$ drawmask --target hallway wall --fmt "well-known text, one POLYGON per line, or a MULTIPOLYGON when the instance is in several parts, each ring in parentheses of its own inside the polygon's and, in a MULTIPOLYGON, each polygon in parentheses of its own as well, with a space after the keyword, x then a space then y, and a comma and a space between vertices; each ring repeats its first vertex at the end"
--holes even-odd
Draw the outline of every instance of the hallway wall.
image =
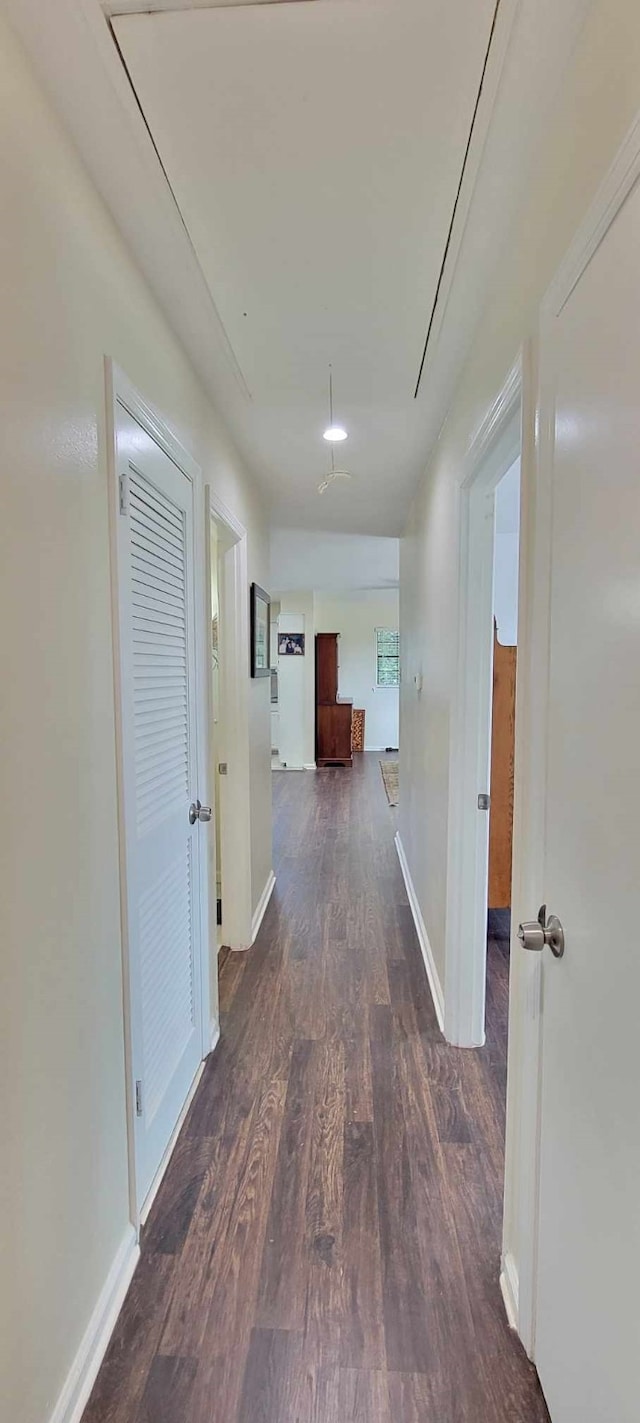
POLYGON ((354 706, 365 709, 365 750, 375 750, 398 746, 399 693, 397 688, 378 688, 375 684, 376 664, 375 627, 397 630, 399 621, 399 597, 397 588, 365 590, 355 593, 329 595, 316 593, 315 606, 316 632, 340 631, 339 654, 339 694, 353 699, 354 706))
POLYGON ((305 633, 305 656, 278 656, 279 734, 279 758, 284 763, 294 768, 313 767, 315 758, 315 601, 313 591, 284 592, 279 597, 278 630, 305 633))
MULTIPOLYGON (((112 354, 145 398, 163 414, 222 498, 249 530, 249 578, 268 583, 268 542, 262 503, 208 400, 3 20, 0 25, 0 183, 2 192, 0 361, 2 518, 0 522, 0 603, 2 607, 2 839, 1 1028, 2 1215, 0 1225, 0 1415, 14 1423, 48 1423, 128 1225, 119 887, 103 356, 112 354)), ((270 871, 269 679, 250 683, 253 906, 270 871)))
MULTIPOLYGON (((445 912, 447 885, 448 775, 450 716, 455 689, 459 540, 459 489, 467 447, 526 339, 535 334, 539 302, 637 112, 640 89, 640 12, 635 0, 612 0, 592 6, 539 143, 527 198, 505 242, 499 266, 500 282, 490 293, 465 368, 435 450, 421 480, 401 548, 401 620, 403 651, 403 684, 401 690, 401 796, 399 829, 441 982, 445 981, 445 912), (413 679, 418 671, 424 674, 424 689, 418 695, 413 679)), ((507 1232, 517 1253, 517 1200, 507 1206, 507 1232)), ((517 1116, 518 1077, 516 1071, 510 1075, 509 1122, 517 1116)), ((523 488, 523 520, 531 506, 533 490, 523 488)), ((514 1002, 518 1003, 518 957, 514 961, 514 1002)), ((517 1061, 517 1042, 512 1032, 511 1061, 517 1061)))

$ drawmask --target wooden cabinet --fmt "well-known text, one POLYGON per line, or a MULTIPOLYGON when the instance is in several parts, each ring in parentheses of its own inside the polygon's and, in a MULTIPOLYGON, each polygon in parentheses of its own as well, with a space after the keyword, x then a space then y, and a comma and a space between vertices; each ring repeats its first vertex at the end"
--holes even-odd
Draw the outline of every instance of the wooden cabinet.
POLYGON ((352 702, 338 697, 338 633, 323 633, 316 635, 316 764, 320 766, 329 764, 352 765, 352 702))

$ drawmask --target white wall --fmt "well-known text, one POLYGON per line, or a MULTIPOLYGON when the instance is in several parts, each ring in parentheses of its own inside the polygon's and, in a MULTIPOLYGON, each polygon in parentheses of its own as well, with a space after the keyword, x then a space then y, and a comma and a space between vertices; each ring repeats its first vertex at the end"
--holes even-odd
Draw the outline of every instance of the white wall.
POLYGON ((305 633, 305 656, 289 656, 278 657, 279 760, 288 767, 301 769, 315 764, 315 614, 314 593, 306 591, 281 594, 278 622, 279 631, 305 633))
POLYGON ((334 594, 397 586, 399 575, 399 539, 395 537, 370 536, 314 530, 276 528, 271 530, 271 584, 282 591, 295 591, 301 588, 312 588, 318 593, 334 594))
POLYGON ((495 492, 495 527, 493 593, 493 606, 499 644, 506 646, 517 646, 520 503, 520 459, 518 458, 500 481, 495 492))
POLYGON ((398 688, 376 688, 376 662, 375 627, 399 629, 399 597, 397 588, 333 596, 315 594, 315 632, 340 632, 339 659, 340 663, 339 684, 340 695, 352 699, 355 707, 365 708, 365 750, 375 750, 398 746, 399 698, 398 688))
MULTIPOLYGON (((2 611, 2 778, 0 986, 0 1116, 2 1140, 0 1243, 0 1415, 13 1423, 47 1423, 128 1224, 119 884, 103 358, 110 353, 188 447, 219 495, 249 530, 249 577, 267 585, 268 544, 262 503, 242 468, 238 456, 33 77, 4 21, 0 21, 0 300, 1 500, 0 603, 2 611)), ((270 869, 269 679, 250 687, 253 900, 256 904, 270 869)))
MULTIPOLYGON (((556 100, 547 110, 547 125, 537 149, 528 192, 500 257, 500 281, 492 289, 462 376, 438 442, 422 478, 401 547, 401 621, 403 645, 403 681, 401 691, 401 775, 403 790, 399 811, 400 832, 440 978, 444 982, 450 719, 455 690, 459 538, 459 486, 469 443, 500 388, 525 339, 536 332, 538 304, 637 111, 640 92, 640 8, 635 0, 612 0, 592 6, 556 100), (418 696, 412 679, 416 671, 424 672, 424 690, 418 696)), ((518 1117, 518 1025, 521 1020, 519 958, 515 955, 512 967, 512 1006, 507 1151, 515 1151, 515 1127, 518 1117)), ((511 1197, 506 1208, 507 1244, 518 1260, 518 1199, 511 1197)), ((523 490, 523 514, 529 515, 534 491, 523 490)))

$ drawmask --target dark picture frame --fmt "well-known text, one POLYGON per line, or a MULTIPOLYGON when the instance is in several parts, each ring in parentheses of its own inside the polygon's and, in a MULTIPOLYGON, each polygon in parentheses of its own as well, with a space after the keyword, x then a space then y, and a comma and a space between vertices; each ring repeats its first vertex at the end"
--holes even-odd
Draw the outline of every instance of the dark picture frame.
POLYGON ((294 632, 296 633, 278 633, 278 656, 300 655, 305 656, 305 633, 294 632))
POLYGON ((252 583, 250 593, 250 633, 251 655, 251 678, 270 677, 270 595, 256 583, 252 583))

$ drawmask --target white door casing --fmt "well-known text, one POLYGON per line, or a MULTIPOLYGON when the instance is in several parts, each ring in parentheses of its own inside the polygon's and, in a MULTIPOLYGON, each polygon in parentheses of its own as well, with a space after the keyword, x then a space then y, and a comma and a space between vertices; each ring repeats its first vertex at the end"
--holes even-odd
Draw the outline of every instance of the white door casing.
POLYGON ((199 470, 117 371, 113 372, 113 417, 115 448, 113 491, 114 602, 116 642, 123 923, 132 1213, 136 1222, 161 1168, 203 1056, 208 1052, 208 937, 206 847, 207 825, 189 820, 189 806, 207 793, 202 764, 205 736, 201 638, 203 577, 197 525, 201 515, 199 470))
POLYGON ((623 205, 618 202, 580 268, 546 306, 541 338, 541 478, 549 481, 551 500, 545 852, 541 896, 564 923, 567 951, 557 962, 546 948, 543 957, 542 1075, 536 1338, 536 1360, 554 1423, 630 1423, 638 1417, 637 1361, 640 1339, 637 1280, 640 1269, 640 1134, 637 1101, 637 1004, 640 997, 640 956, 637 951, 638 918, 637 816, 640 793, 637 729, 640 717, 640 290, 640 187, 636 183, 623 205))

